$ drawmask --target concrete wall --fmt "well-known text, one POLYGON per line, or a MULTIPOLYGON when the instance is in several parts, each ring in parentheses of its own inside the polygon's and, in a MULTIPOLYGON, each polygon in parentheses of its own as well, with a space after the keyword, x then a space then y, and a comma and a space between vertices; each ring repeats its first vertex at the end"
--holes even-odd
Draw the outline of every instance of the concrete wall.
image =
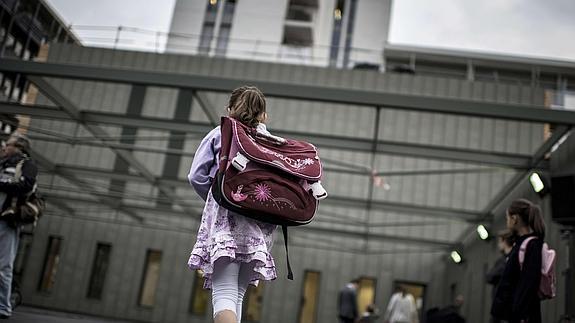
MULTIPOLYGON (((210 321, 209 314, 202 318, 191 317, 188 310, 194 274, 185 265, 194 242, 201 203, 189 187, 176 189, 178 197, 195 205, 194 214, 182 214, 176 205, 163 214, 141 211, 147 222, 143 226, 122 212, 118 212, 100 203, 70 203, 75 212, 69 213, 50 202, 50 211, 37 228, 24 278, 24 295, 28 304, 113 317, 160 322, 210 321), (163 254, 156 304, 153 308, 140 308, 137 301, 147 248, 161 250, 163 254), (85 294, 97 241, 112 244, 112 262, 101 301, 87 300, 85 294), (47 296, 36 291, 49 235, 63 236, 63 250, 53 292, 47 296)), ((354 238, 332 234, 314 234, 298 228, 291 230, 290 253, 296 277, 294 282, 287 282, 281 236, 274 250, 280 279, 265 286, 262 322, 295 322, 298 311, 304 270, 321 271, 318 323, 334 322, 337 290, 350 279, 361 275, 377 278, 376 305, 385 308, 394 280, 419 282, 428 285, 426 307, 445 304, 451 275, 446 276, 446 251, 431 247, 386 240, 354 238)), ((480 82, 467 82, 450 79, 339 70, 211 58, 118 51, 67 46, 53 46, 49 61, 64 62, 142 70, 227 76, 238 79, 238 86, 247 78, 255 82, 268 81, 376 90, 386 92, 468 99, 503 103, 542 104, 542 89, 480 82)), ((410 112, 384 108, 381 114, 377 139, 517 153, 532 153, 542 141, 542 126, 528 123, 410 112)), ((378 200, 412 203, 423 206, 481 210, 514 173, 506 170, 483 173, 399 176, 385 178, 393 187, 388 191, 374 189, 374 197, 378 200)), ((81 109, 168 119, 176 118, 179 90, 153 87, 143 88, 98 82, 72 81, 50 79, 50 83, 81 109)), ((285 129, 360 138, 374 137, 376 116, 374 108, 268 98, 270 129, 285 129)), ((362 232, 379 233, 452 241, 470 227, 468 223, 392 212, 362 210, 325 205, 321 207, 316 221, 309 226, 336 229, 356 229, 362 232), (371 224, 400 221, 411 222, 409 226, 376 226, 371 224), (333 219, 344 219, 352 223, 339 224, 333 219), (435 223, 424 225, 415 223, 423 220, 435 223)), ((121 185, 105 177, 82 176, 80 183, 44 170, 41 175, 42 189, 47 192, 94 199, 87 189, 105 194, 118 194, 129 205, 154 206, 159 194, 151 184, 133 180, 121 185)), ((40 154, 62 167, 79 166, 121 170, 116 157, 110 149, 90 146, 79 142, 73 145, 45 140, 35 140, 35 147, 40 154)), ((375 168, 379 171, 449 169, 477 166, 472 164, 380 155, 372 162, 369 154, 331 149, 319 149, 322 157, 375 168)), ((121 142, 155 148, 165 148, 177 141, 170 132, 101 125, 109 136, 122 136, 121 142), (150 136, 162 136, 169 139, 149 140, 150 136)), ((324 180, 331 194, 362 198, 369 197, 369 177, 329 171, 324 180)), ((177 172, 169 176, 164 166, 168 157, 158 153, 134 152, 139 161, 155 176, 184 181, 192 158, 188 156, 177 159, 177 172)), ((87 129, 72 122, 33 120, 30 131, 50 131, 73 137, 91 137, 87 129)), ((189 106, 183 106, 192 121, 208 121, 197 101, 192 100, 189 106)), ((223 113, 227 94, 205 93, 217 113, 223 113)), ((185 151, 194 152, 201 138, 188 136, 182 144, 185 151)), ((37 103, 50 104, 46 98, 40 98, 37 103)))

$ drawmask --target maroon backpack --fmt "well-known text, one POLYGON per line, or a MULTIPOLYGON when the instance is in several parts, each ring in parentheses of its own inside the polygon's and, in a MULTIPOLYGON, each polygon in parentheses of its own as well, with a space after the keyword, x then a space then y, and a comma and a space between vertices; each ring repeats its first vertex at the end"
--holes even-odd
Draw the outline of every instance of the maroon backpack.
MULTIPOLYGON (((287 254, 287 226, 296 226, 310 223, 315 215, 320 199, 326 198, 327 194, 321 186, 322 166, 315 147, 306 142, 277 137, 264 130, 249 127, 232 118, 221 117, 221 144, 219 168, 212 187, 212 193, 217 203, 228 210, 238 214, 264 222, 282 226, 287 254)), ((288 278, 292 279, 292 275, 288 256, 288 278)))

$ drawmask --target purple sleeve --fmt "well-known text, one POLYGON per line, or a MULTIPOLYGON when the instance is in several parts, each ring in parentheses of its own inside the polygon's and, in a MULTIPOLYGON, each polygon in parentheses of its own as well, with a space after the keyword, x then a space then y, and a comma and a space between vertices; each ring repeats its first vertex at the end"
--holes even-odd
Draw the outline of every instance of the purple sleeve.
POLYGON ((197 193, 203 200, 207 200, 207 195, 218 168, 219 153, 221 144, 221 135, 220 128, 218 127, 209 132, 201 142, 194 156, 188 178, 189 181, 197 193))

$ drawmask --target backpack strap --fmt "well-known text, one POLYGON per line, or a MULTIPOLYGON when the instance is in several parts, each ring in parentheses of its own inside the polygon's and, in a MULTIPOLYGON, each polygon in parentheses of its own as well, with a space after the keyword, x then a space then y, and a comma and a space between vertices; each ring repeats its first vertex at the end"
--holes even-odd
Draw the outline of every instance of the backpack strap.
POLYGON ((287 226, 283 225, 282 226, 282 230, 284 238, 284 242, 285 246, 287 263, 288 273, 288 278, 289 280, 293 280, 293 274, 290 263, 289 258, 288 243, 288 239, 287 226))
POLYGON ((526 250, 529 241, 530 241, 537 238, 535 236, 531 236, 531 237, 526 238, 522 243, 519 250, 519 260, 520 268, 522 271, 522 268, 524 261, 526 250))

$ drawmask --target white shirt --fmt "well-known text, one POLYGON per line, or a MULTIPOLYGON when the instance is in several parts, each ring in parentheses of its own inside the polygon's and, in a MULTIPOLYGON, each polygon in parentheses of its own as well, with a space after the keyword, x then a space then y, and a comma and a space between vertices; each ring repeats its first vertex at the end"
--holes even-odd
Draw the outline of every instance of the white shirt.
POLYGON ((412 322, 416 321, 416 315, 417 311, 414 299, 412 295, 408 294, 403 295, 399 292, 394 294, 393 294, 388 305, 387 310, 386 316, 391 323, 400 322, 412 322))

